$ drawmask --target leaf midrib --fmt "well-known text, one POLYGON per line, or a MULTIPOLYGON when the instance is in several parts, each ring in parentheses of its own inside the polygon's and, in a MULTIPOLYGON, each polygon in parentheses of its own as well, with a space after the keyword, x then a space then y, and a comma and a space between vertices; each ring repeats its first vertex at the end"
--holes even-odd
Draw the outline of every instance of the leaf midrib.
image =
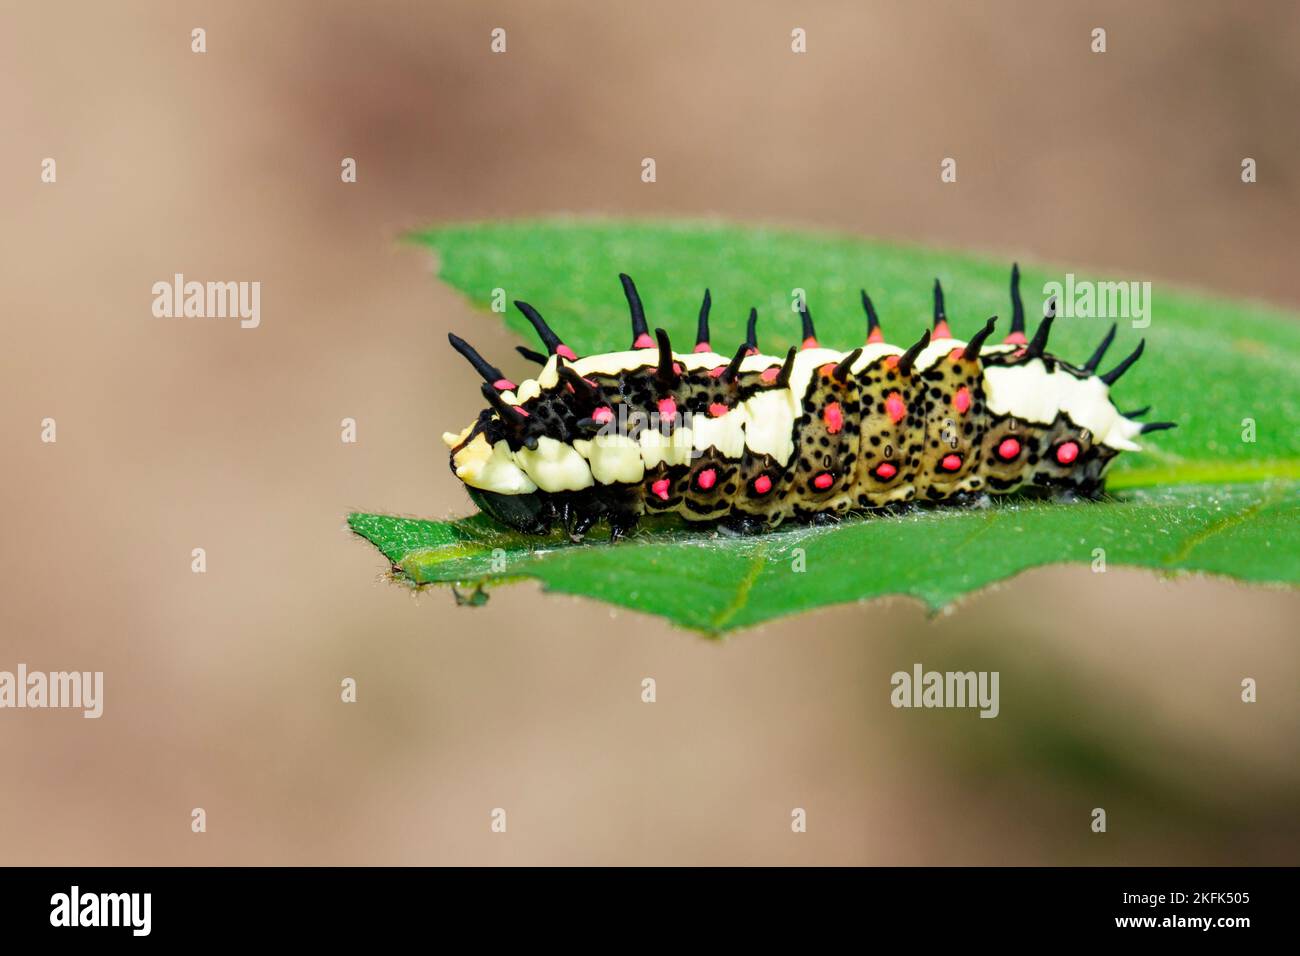
POLYGON ((715 615, 710 623, 714 633, 724 630, 729 622, 747 605, 749 593, 766 566, 770 544, 763 542, 756 549, 750 561, 745 574, 737 583, 735 593, 728 605, 715 615))
POLYGON ((1163 561, 1166 566, 1174 567, 1188 560, 1194 551, 1211 538, 1241 524, 1253 518, 1265 509, 1271 507, 1282 499, 1283 493, 1281 489, 1276 489, 1239 513, 1224 516, 1188 538, 1177 551, 1166 557, 1163 561))

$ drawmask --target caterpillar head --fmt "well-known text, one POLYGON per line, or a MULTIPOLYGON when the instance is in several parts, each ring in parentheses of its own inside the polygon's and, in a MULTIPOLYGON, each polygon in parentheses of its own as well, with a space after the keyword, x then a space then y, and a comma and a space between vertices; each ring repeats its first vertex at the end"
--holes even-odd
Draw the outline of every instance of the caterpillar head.
POLYGON ((1018 273, 1013 273, 1013 296, 1020 321, 1002 345, 986 350, 983 357, 989 421, 979 452, 991 491, 1006 492, 1027 485, 1047 489, 1071 490, 1088 496, 1099 493, 1107 466, 1120 451, 1141 449, 1134 439, 1147 432, 1174 427, 1172 422, 1141 423, 1137 420, 1147 409, 1126 414, 1120 411, 1111 398, 1111 386, 1143 355, 1144 341, 1111 371, 1099 375, 1096 371, 1118 330, 1114 324, 1087 362, 1077 367, 1045 352, 1055 312, 1055 298, 1049 300, 1044 318, 1031 341, 1025 338, 1017 285, 1018 273))

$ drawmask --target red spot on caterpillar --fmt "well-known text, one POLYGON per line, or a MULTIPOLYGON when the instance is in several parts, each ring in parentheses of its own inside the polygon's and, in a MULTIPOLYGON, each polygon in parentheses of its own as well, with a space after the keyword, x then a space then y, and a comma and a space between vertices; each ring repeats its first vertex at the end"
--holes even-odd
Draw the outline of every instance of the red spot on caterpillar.
POLYGON ((653 493, 662 500, 668 500, 669 496, 670 482, 668 478, 659 479, 652 483, 651 489, 653 493))
POLYGON ((1000 443, 997 450, 998 456, 1004 460, 1009 461, 1015 458, 1019 455, 1021 448, 1020 444, 1017 439, 1011 438, 1007 438, 1000 443))
POLYGON ((871 330, 866 340, 867 344, 878 344, 883 342, 884 338, 882 330, 878 327, 871 330))
POLYGON ((710 343, 706 341, 703 341, 696 344, 693 350, 694 353, 700 353, 712 351, 710 343))
POLYGON ((760 376, 763 382, 770 384, 776 380, 780 372, 780 366, 771 366, 763 371, 760 376))
POLYGON ((898 473, 896 468, 892 463, 885 462, 877 466, 874 473, 879 480, 886 481, 893 478, 898 473))
POLYGON ((728 406, 720 403, 712 403, 709 407, 709 415, 715 418, 719 418, 726 414, 730 410, 728 406))
POLYGON ((517 386, 508 379, 503 378, 497 380, 493 383, 493 387, 500 391, 515 390, 517 386))
POLYGON ((719 366, 709 370, 708 375, 713 378, 719 378, 726 370, 726 366, 719 366))
POLYGON ((886 398, 885 404, 887 413, 893 422, 897 423, 902 420, 906 413, 906 406, 898 392, 891 392, 886 398))
POLYGON ((677 412, 677 405, 673 398, 670 397, 659 400, 657 404, 658 412, 661 419, 675 419, 677 412))
POLYGON ((1023 345, 1027 345, 1027 338, 1023 332, 1012 332, 1004 338, 1004 343, 1008 344, 1023 345))
POLYGON ((515 405, 511 407, 519 414, 524 417, 530 417, 530 413, 520 405, 515 405))
POLYGON ((964 349, 957 348, 950 351, 948 358, 953 362, 957 362, 961 360, 964 353, 964 349))
POLYGON ((576 361, 578 356, 566 345, 560 343, 556 348, 556 354, 569 361, 576 361))
POLYGON ((595 409, 590 416, 593 420, 599 423, 606 423, 611 421, 614 417, 612 409, 606 405, 595 409))
POLYGON ((832 402, 827 405, 823 412, 823 417, 828 433, 835 434, 842 430, 844 422, 841 406, 838 402, 832 402))
POLYGON ((696 480, 697 486, 702 490, 709 490, 715 485, 717 476, 716 471, 712 468, 708 468, 699 473, 696 480))
POLYGON ((813 480, 813 486, 820 490, 825 490, 830 488, 834 482, 834 477, 828 472, 822 472, 815 476, 813 480))
POLYGON ((948 324, 945 320, 941 320, 934 328, 932 335, 932 340, 943 339, 948 339, 952 337, 948 324))
POLYGON ((673 366, 674 372, 679 375, 683 374, 684 369, 681 363, 675 362, 674 361, 673 366))
POLYGON ((754 347, 749 347, 746 351, 746 356, 751 356, 759 354, 758 348, 754 347))
POLYGON ((754 492, 760 495, 765 495, 772 489, 772 481, 770 477, 766 475, 761 475, 755 479, 752 485, 754 492))
POLYGON ((956 410, 959 414, 964 414, 969 410, 971 403, 971 398, 969 390, 966 386, 962 386, 954 395, 953 403, 956 410))
POLYGON ((803 341, 801 347, 803 350, 818 348, 818 343, 815 337, 810 336, 803 341))
POLYGON ((633 348, 658 348, 656 343, 647 333, 643 333, 634 340, 633 348))
POLYGON ((890 368, 896 368, 899 362, 900 356, 898 355, 890 355, 885 358, 884 363, 885 367, 890 368))
POLYGON ((1077 459, 1079 451, 1079 447, 1077 443, 1070 441, 1064 443, 1057 448, 1056 453, 1056 457, 1058 462, 1063 465, 1068 465, 1072 463, 1077 459))
POLYGON ((832 375, 836 366, 834 363, 827 363, 819 368, 819 373, 824 376, 828 377, 832 375))
POLYGON ((947 454, 941 461, 941 468, 946 471, 954 472, 960 469, 962 462, 961 457, 956 454, 947 454))

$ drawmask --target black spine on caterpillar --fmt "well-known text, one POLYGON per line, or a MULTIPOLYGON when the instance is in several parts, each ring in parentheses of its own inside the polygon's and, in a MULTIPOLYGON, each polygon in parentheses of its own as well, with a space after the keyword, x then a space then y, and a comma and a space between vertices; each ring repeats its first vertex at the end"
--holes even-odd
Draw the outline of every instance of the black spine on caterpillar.
POLYGON ((714 352, 710 333, 711 294, 705 290, 692 352, 677 352, 663 329, 650 330, 639 292, 630 276, 620 276, 631 317, 631 349, 579 358, 528 303, 515 302, 537 332, 546 353, 519 350, 543 366, 537 377, 516 385, 456 335, 450 341, 481 376, 488 407, 462 432, 445 434, 453 470, 483 509, 516 528, 541 534, 560 521, 578 538, 598 519, 607 520, 615 537, 628 531, 644 513, 674 513, 688 521, 725 521, 753 531, 773 527, 787 519, 814 520, 911 502, 950 503, 1021 490, 1039 494, 1098 495, 1110 461, 1143 434, 1171 427, 1174 423, 1135 421, 1146 409, 1123 415, 1109 399, 1109 388, 1141 357, 1143 345, 1105 374, 1097 372, 1116 333, 1114 326, 1085 364, 1075 366, 1046 351, 1056 310, 1051 300, 1031 340, 1027 336, 1017 267, 1012 267, 1012 321, 1003 343, 990 344, 997 318, 989 318, 967 342, 953 338, 942 286, 934 283, 932 328, 907 349, 886 344, 876 310, 864 289, 861 300, 867 318, 866 343, 846 353, 821 347, 807 303, 799 303, 802 346, 778 357, 759 352, 756 309, 750 311, 745 339, 729 355, 714 352))

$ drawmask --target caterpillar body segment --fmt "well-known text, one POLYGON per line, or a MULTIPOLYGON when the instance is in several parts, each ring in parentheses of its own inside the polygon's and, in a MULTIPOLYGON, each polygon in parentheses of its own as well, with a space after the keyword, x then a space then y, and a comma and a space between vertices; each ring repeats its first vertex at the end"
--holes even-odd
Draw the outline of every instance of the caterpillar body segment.
POLYGON ((759 352, 753 310, 746 339, 730 356, 713 350, 707 325, 711 299, 706 290, 693 350, 676 351, 661 328, 650 332, 635 284, 621 276, 632 315, 632 348, 578 358, 527 303, 516 303, 537 329, 547 351, 538 376, 515 385, 456 336, 451 341, 479 373, 488 407, 463 431, 442 436, 451 450, 451 468, 481 508, 508 525, 530 533, 545 533, 560 521, 576 539, 603 519, 616 537, 631 531, 642 514, 673 513, 690 522, 723 522, 751 532, 772 528, 787 520, 832 520, 844 514, 911 503, 959 503, 1019 491, 1096 497, 1103 489, 1105 470, 1118 452, 1138 449, 1135 438, 1173 423, 1141 423, 1119 412, 1110 399, 1110 386, 1141 356, 1142 346, 1104 375, 1096 371, 1115 331, 1082 367, 1046 352, 1055 307, 1051 306, 1031 341, 1025 331, 1016 270, 1012 272, 1013 328, 1001 344, 990 344, 996 320, 992 318, 968 340, 953 338, 936 281, 933 328, 908 348, 887 344, 869 297, 862 293, 868 320, 866 343, 847 352, 821 347, 806 305, 801 310, 803 346, 778 356, 759 352))

